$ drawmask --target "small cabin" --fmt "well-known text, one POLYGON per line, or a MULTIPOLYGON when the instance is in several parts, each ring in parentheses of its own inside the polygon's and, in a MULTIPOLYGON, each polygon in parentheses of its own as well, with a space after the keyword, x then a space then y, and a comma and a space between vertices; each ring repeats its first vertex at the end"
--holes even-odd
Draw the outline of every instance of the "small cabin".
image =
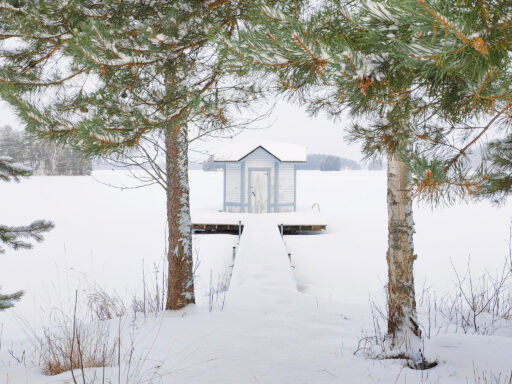
POLYGON ((251 144, 232 143, 214 155, 214 162, 224 169, 224 178, 223 211, 228 212, 243 212, 256 213, 279 212, 291 212, 296 210, 296 165, 306 162, 306 148, 302 145, 279 143, 251 144))

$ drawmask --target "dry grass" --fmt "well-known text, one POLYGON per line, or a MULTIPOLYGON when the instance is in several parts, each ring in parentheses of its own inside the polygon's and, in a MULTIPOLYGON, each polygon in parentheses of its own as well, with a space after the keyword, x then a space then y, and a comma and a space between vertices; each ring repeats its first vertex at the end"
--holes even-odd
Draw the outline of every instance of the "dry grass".
POLYGON ((462 274, 454 268, 454 273, 456 281, 455 288, 451 293, 440 297, 428 288, 424 288, 418 296, 418 306, 422 321, 422 332, 428 339, 433 335, 450 332, 457 332, 487 335, 491 335, 504 326, 509 326, 512 319, 512 258, 510 254, 504 261, 502 269, 492 274, 487 271, 481 275, 475 277, 471 270, 469 258, 467 264, 466 271, 462 274))
POLYGON ((503 374, 502 371, 496 374, 490 371, 484 370, 485 371, 480 371, 473 366, 473 376, 471 380, 467 380, 468 384, 512 384, 512 370, 508 373, 503 374))
POLYGON ((108 323, 89 318, 89 320, 71 318, 61 313, 54 315, 50 326, 44 327, 42 336, 37 338, 37 342, 40 366, 43 374, 48 375, 56 375, 66 371, 80 369, 111 366, 115 365, 118 353, 119 338, 110 334, 108 323))
POLYGON ((87 304, 92 314, 96 319, 104 321, 124 316, 128 312, 125 303, 119 295, 107 293, 104 289, 98 286, 94 286, 88 293, 87 298, 87 304))

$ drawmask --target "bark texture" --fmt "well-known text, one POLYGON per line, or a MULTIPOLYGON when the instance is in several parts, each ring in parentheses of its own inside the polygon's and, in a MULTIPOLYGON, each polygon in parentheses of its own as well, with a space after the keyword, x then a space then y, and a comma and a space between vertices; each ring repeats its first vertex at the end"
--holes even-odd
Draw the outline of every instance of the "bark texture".
POLYGON ((418 326, 416 308, 413 266, 416 257, 413 244, 414 224, 412 213, 412 199, 409 192, 408 183, 408 168, 396 155, 388 154, 387 177, 388 235, 388 249, 387 253, 388 273, 388 333, 391 337, 392 346, 396 351, 416 360, 421 352, 418 345, 421 335, 418 326))
POLYGON ((188 145, 187 130, 182 127, 167 130, 165 138, 167 183, 167 215, 169 232, 168 237, 168 286, 166 308, 173 310, 182 308, 188 304, 195 302, 194 292, 192 242, 189 194, 188 167, 188 145))

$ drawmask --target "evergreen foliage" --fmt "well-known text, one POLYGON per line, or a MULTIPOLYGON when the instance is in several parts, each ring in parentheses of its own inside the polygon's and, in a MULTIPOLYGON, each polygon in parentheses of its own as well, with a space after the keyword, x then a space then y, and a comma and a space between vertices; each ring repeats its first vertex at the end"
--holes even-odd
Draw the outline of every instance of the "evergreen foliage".
MULTIPOLYGON (((470 156, 477 144, 495 128, 508 129, 511 120, 510 71, 512 27, 508 19, 512 13, 510 1, 387 0, 362 2, 326 0, 311 8, 308 2, 258 1, 260 11, 253 14, 250 27, 242 32, 237 42, 226 41, 235 67, 241 74, 249 68, 266 73, 273 89, 305 105, 310 113, 326 112, 336 119, 347 108, 356 122, 349 128, 349 140, 361 142, 367 158, 385 154, 388 160, 388 273, 388 332, 394 344, 398 333, 420 336, 416 315, 413 272, 414 253, 411 196, 425 198, 433 202, 449 201, 455 198, 479 195, 489 179, 482 158, 476 167, 471 164, 470 156)), ((419 369, 426 363, 419 348, 414 347, 418 353, 406 354, 419 369)))
POLYGON ((18 291, 12 294, 1 294, 0 292, 0 311, 13 307, 15 302, 20 300, 23 295, 23 291, 18 291))
MULTIPOLYGON (((153 157, 147 150, 155 141, 164 151, 166 168, 157 170, 158 175, 164 175, 167 198, 167 219, 169 226, 169 286, 167 309, 177 309, 194 301, 188 174, 188 144, 191 136, 199 137, 227 129, 232 116, 259 94, 259 89, 247 81, 230 78, 222 47, 215 43, 215 36, 222 32, 229 37, 237 31, 239 21, 252 4, 245 1, 193 1, 149 2, 109 0, 105 1, 72 0, 64 2, 16 1, 0 2, 0 37, 6 41, 0 48, 0 96, 15 108, 31 133, 59 144, 68 144, 90 156, 123 157, 135 152, 153 157)), ((158 165, 156 161, 149 161, 150 166, 158 165)))
POLYGON ((478 195, 486 182, 487 169, 482 158, 478 167, 471 166, 468 155, 491 132, 507 130, 510 124, 510 103, 512 26, 506 20, 511 11, 512 4, 505 0, 492 1, 476 0, 471 2, 398 0, 351 2, 347 1, 325 0, 313 9, 299 2, 259 2, 261 12, 255 12, 251 26, 241 34, 241 43, 227 43, 241 72, 247 67, 270 74, 276 90, 306 105, 310 113, 326 112, 336 119, 347 108, 357 121, 349 130, 349 140, 362 142, 366 156, 385 153, 396 153, 409 164, 412 192, 437 203, 459 197, 478 195))
POLYGON ((505 138, 491 142, 488 146, 488 156, 491 162, 489 180, 484 186, 481 195, 486 197, 490 197, 496 202, 501 202, 512 193, 512 135, 507 135, 505 138))
MULTIPOLYGON (((43 240, 42 234, 53 228, 53 224, 50 221, 38 220, 26 226, 12 226, 0 225, 0 254, 6 252, 2 245, 9 247, 15 250, 22 249, 28 249, 32 248, 32 244, 26 240, 35 240, 37 243, 43 240)), ((18 182, 21 177, 26 177, 30 175, 30 169, 18 163, 16 163, 10 158, 6 156, 0 156, 0 180, 8 182, 13 181, 18 182)), ((23 294, 22 290, 11 294, 0 294, 0 311, 12 307, 15 301, 19 301, 23 294)))
POLYGON ((237 25, 237 19, 247 6, 242 2, 211 1, 207 2, 186 1, 154 3, 110 0, 102 2, 76 0, 67 2, 5 1, 0 5, 1 35, 5 41, 0 51, 3 62, 0 68, 0 93, 2 98, 14 106, 27 125, 28 131, 59 143, 69 144, 91 155, 118 153, 139 145, 145 134, 154 131, 161 132, 181 126, 195 127, 202 132, 225 128, 230 111, 227 107, 236 103, 238 109, 249 102, 249 96, 255 88, 241 86, 234 91, 223 81, 224 61, 209 41, 221 29, 232 34, 237 25))
POLYGON ((0 180, 8 182, 8 181, 12 181, 19 182, 21 177, 25 177, 31 175, 31 169, 27 167, 22 164, 15 162, 11 157, 7 156, 0 156, 0 180))

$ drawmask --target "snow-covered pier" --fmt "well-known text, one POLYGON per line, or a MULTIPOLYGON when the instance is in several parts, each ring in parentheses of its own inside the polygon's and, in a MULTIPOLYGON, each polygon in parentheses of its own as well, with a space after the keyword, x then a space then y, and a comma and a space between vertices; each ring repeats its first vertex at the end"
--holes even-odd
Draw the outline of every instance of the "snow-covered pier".
POLYGON ((255 306, 259 303, 265 306, 271 301, 280 297, 288 292, 296 292, 297 288, 284 243, 273 215, 249 215, 245 222, 245 227, 238 246, 230 284, 229 302, 245 303, 249 306, 255 306), (247 303, 247 297, 252 299, 247 303))

